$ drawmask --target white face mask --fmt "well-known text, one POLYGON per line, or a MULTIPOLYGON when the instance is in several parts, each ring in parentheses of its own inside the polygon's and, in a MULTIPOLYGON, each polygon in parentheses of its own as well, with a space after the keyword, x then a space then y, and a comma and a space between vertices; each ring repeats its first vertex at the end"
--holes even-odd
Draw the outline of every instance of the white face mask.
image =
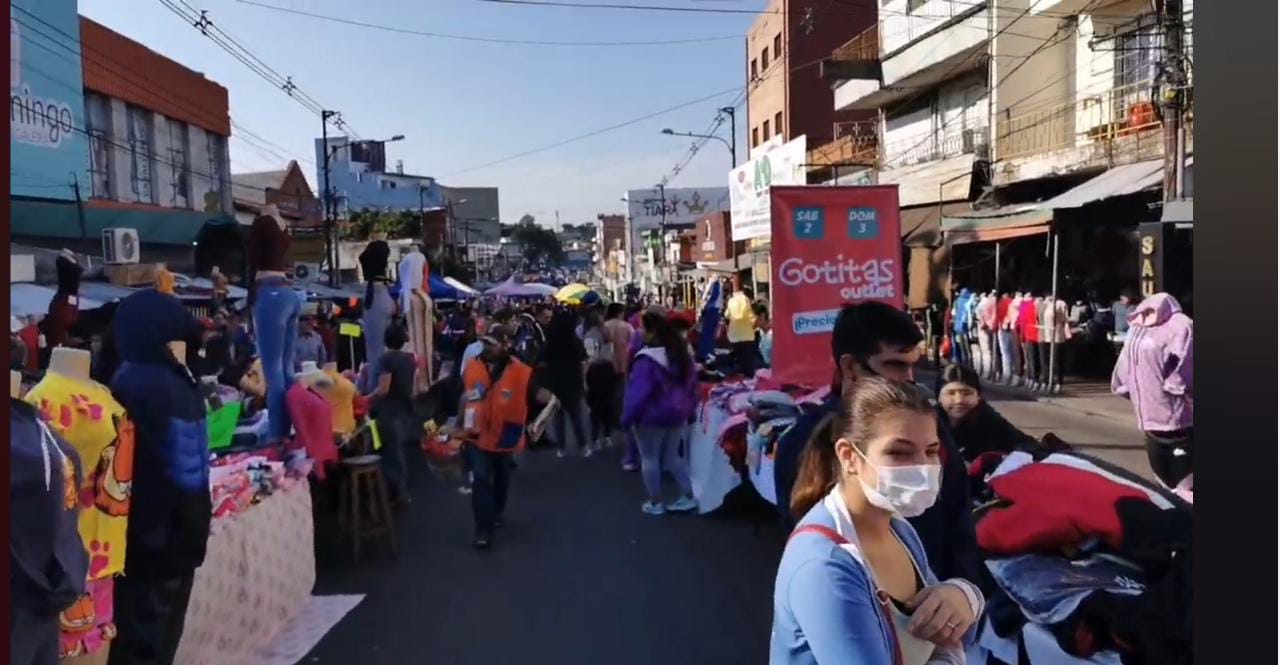
POLYGON ((867 464, 876 471, 877 488, 870 487, 863 478, 858 476, 866 498, 872 505, 908 518, 919 516, 935 503, 940 487, 941 464, 935 464, 892 466, 879 467, 869 462, 863 454, 855 449, 867 464))

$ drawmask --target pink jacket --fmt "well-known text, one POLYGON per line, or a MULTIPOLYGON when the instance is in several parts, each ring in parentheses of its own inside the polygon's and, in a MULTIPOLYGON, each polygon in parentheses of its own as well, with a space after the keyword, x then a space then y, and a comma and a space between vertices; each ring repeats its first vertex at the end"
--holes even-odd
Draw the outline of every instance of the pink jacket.
POLYGON ((1127 396, 1133 405, 1140 429, 1149 432, 1169 432, 1191 428, 1193 423, 1192 319, 1181 312, 1180 306, 1171 295, 1159 293, 1144 300, 1129 316, 1130 330, 1113 371, 1112 390, 1115 394, 1127 396))
POLYGON ((308 456, 315 461, 314 469, 318 480, 325 480, 325 463, 337 461, 339 457, 333 434, 332 415, 329 404, 323 396, 297 381, 286 393, 286 404, 297 435, 292 448, 304 448, 308 456))
POLYGON ((977 309, 977 313, 981 329, 988 331, 995 331, 998 327, 999 323, 997 319, 997 308, 998 302, 995 296, 989 294, 980 299, 977 309))

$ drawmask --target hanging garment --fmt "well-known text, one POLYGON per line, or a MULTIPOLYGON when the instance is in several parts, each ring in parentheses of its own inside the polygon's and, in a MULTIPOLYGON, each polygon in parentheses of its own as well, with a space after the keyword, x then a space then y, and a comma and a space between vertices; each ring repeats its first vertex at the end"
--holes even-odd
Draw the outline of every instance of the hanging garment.
POLYGON ((430 387, 433 370, 433 354, 434 328, 432 318, 433 308, 429 296, 423 291, 411 291, 403 296, 409 304, 405 311, 409 336, 409 350, 415 357, 418 369, 415 373, 414 382, 414 394, 425 393, 430 387))
POLYGON ((1168 294, 1160 293, 1145 299, 1129 317, 1130 329, 1113 371, 1112 390, 1115 394, 1127 396, 1133 405, 1139 428, 1147 432, 1167 432, 1189 429, 1193 424, 1192 398, 1193 393, 1192 366, 1193 330, 1192 319, 1184 314, 1176 300, 1168 294))
POLYGON ((296 433, 291 449, 303 448, 315 463, 313 468, 317 479, 323 481, 326 476, 326 464, 338 462, 338 453, 333 434, 333 421, 328 401, 317 391, 299 382, 294 384, 289 390, 286 396, 286 401, 296 433))
POLYGON ((349 435, 355 431, 357 425, 354 414, 354 399, 357 393, 355 384, 335 370, 324 370, 325 375, 330 379, 330 386, 321 391, 329 405, 332 416, 332 426, 335 433, 349 435))
POLYGON ((53 665, 59 658, 58 613, 85 593, 88 567, 88 556, 78 528, 77 488, 81 482, 81 466, 75 449, 43 422, 34 407, 18 400, 10 399, 10 498, 12 507, 10 541, 11 581, 10 663, 25 665, 53 665))
POLYGON ((83 466, 82 479, 77 493, 80 510, 79 529, 86 550, 90 552, 90 579, 108 578, 123 571, 126 557, 128 519, 133 485, 135 448, 134 427, 127 417, 123 407, 106 387, 90 380, 79 380, 49 372, 23 399, 36 408, 52 429, 75 449, 83 466))

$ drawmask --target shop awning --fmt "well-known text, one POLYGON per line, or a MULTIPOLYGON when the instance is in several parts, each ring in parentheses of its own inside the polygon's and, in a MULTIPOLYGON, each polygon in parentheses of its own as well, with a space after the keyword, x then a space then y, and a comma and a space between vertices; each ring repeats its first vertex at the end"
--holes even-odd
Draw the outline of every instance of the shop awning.
MULTIPOLYGON (((1045 209, 1053 209, 1076 208, 1115 197, 1134 194, 1160 186, 1163 181, 1164 160, 1149 160, 1112 168, 1097 176, 1059 195, 1040 204, 1045 209)), ((1188 168, 1192 163, 1192 157, 1187 157, 1188 168)))
POLYGON ((1053 217, 1053 209, 1046 209, 1037 204, 1017 204, 998 208, 976 210, 950 215, 944 215, 942 219, 942 230, 947 243, 952 245, 996 241, 1047 233, 1053 217))
POLYGON ((126 207, 122 204, 103 205, 91 202, 84 205, 84 226, 81 228, 80 214, 75 204, 32 200, 14 200, 11 204, 11 235, 17 237, 83 239, 98 239, 105 228, 136 228, 143 244, 190 246, 207 223, 218 224, 235 224, 234 219, 227 214, 160 208, 126 207))
POLYGON ((900 209, 900 228, 903 245, 909 247, 937 247, 943 244, 941 222, 944 215, 957 215, 972 211, 968 202, 952 202, 939 206, 935 204, 922 206, 904 207, 900 209))

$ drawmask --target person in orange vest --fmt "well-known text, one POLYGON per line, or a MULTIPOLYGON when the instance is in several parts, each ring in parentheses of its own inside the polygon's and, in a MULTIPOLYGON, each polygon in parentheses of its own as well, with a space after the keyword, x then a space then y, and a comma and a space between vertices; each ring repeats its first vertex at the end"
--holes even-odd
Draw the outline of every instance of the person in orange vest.
POLYGON ((474 546, 479 549, 487 549, 493 540, 494 530, 501 526, 512 471, 511 456, 523 450, 526 443, 525 429, 532 404, 546 404, 552 395, 533 381, 533 369, 513 355, 515 330, 512 325, 494 324, 481 339, 484 348, 479 356, 468 361, 463 370, 463 391, 459 406, 459 423, 465 442, 464 453, 472 475, 472 500, 476 531, 474 546))

